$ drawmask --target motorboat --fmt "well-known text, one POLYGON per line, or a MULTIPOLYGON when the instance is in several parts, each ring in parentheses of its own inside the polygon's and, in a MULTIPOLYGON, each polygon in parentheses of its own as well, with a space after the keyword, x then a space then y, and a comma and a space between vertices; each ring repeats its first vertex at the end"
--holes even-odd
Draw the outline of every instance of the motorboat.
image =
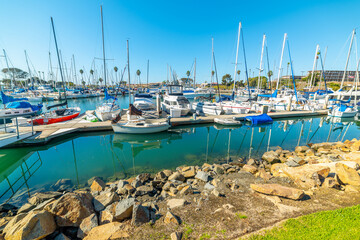
POLYGON ((241 121, 235 120, 237 119, 229 118, 214 118, 214 122, 221 125, 232 126, 240 126, 242 125, 241 121))
POLYGON ((95 113, 96 116, 99 120, 104 121, 110 120, 117 116, 120 113, 121 109, 119 105, 116 102, 117 99, 115 97, 111 96, 107 93, 107 89, 105 89, 104 92, 105 96, 104 99, 106 102, 96 108, 95 113), (111 100, 113 101, 108 101, 111 100))
POLYGON ((179 111, 181 116, 185 116, 190 112, 191 108, 190 102, 187 98, 183 96, 182 87, 181 85, 168 85, 168 90, 166 94, 162 103, 162 110, 170 114, 170 110, 174 109, 179 111))
POLYGON ((79 107, 74 107, 76 108, 65 108, 53 110, 49 112, 43 114, 36 118, 32 120, 34 125, 46 125, 51 124, 58 123, 71 120, 79 116, 80 112, 81 111, 79 107))
POLYGON ((145 134, 156 133, 166 131, 170 128, 170 124, 167 122, 161 122, 149 123, 145 120, 136 120, 134 121, 128 121, 124 123, 117 122, 112 124, 112 127, 115 133, 137 134, 145 134))
POLYGON ((150 94, 143 93, 139 94, 135 94, 134 96, 134 100, 133 105, 138 109, 143 111, 154 110, 156 109, 156 106, 153 100, 152 99, 152 95, 150 94))
POLYGON ((197 113, 211 115, 222 115, 225 113, 222 107, 221 106, 209 101, 201 101, 197 102, 193 102, 192 105, 192 110, 196 112, 197 113))
POLYGON ((356 108, 352 106, 348 106, 343 104, 337 104, 339 105, 335 105, 328 110, 328 116, 332 117, 345 118, 351 118, 355 117, 358 112, 356 108))

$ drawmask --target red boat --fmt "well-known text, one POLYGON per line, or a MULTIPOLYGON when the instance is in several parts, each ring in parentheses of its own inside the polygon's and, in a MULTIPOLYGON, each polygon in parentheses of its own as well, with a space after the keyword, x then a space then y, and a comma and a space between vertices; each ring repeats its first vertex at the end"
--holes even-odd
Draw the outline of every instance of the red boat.
POLYGON ((39 116, 38 118, 33 119, 33 125, 45 125, 62 122, 71 120, 79 116, 80 112, 80 108, 66 108, 64 109, 58 109, 44 114, 39 116))

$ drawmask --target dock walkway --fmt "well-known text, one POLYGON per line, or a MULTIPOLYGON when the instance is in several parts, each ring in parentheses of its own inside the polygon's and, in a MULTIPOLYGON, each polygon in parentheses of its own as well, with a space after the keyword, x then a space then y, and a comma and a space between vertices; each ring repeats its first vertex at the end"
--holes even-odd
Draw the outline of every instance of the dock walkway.
MULTIPOLYGON (((111 123, 110 121, 100 122, 90 122, 85 119, 85 115, 83 115, 78 118, 67 122, 47 125, 34 126, 34 131, 38 133, 31 137, 29 137, 17 143, 16 146, 32 145, 37 144, 45 144, 49 141, 55 138, 61 137, 71 133, 80 132, 110 131, 112 131, 111 123)), ((204 116, 193 118, 192 116, 188 117, 176 118, 172 118, 171 121, 172 126, 177 126, 199 124, 209 123, 213 123, 215 118, 231 118, 235 117, 240 119, 249 116, 258 115, 258 113, 252 113, 250 114, 236 114, 230 115, 208 116, 204 116)), ((311 117, 325 115, 327 114, 327 110, 322 110, 318 111, 307 111, 273 112, 267 114, 274 119, 288 118, 307 117, 311 117)), ((19 127, 20 134, 21 133, 31 132, 31 127, 19 127)), ((147 121, 154 122, 159 121, 163 121, 167 118, 160 118, 158 119, 150 119, 147 121)))

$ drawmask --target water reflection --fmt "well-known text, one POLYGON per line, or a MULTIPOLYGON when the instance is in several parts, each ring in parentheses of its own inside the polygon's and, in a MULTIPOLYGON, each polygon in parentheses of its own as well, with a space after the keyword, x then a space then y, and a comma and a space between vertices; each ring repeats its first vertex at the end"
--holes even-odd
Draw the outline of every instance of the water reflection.
POLYGON ((141 135, 122 135, 109 132, 101 132, 89 134, 73 135, 65 139, 57 140, 46 146, 16 149, 6 149, 0 150, 0 202, 6 202, 9 198, 11 202, 19 202, 23 201, 36 190, 52 190, 56 181, 63 178, 70 179, 76 187, 82 187, 92 176, 99 176, 112 180, 129 177, 142 172, 154 173, 162 169, 173 169, 181 165, 200 165, 206 162, 212 163, 216 162, 220 163, 227 162, 240 158, 260 158, 265 151, 274 150, 277 146, 291 150, 300 145, 328 141, 341 141, 358 137, 360 132, 357 121, 324 118, 304 118, 275 121, 272 125, 254 126, 226 127, 215 125, 207 125, 180 127, 172 129, 168 132, 145 136, 141 135))

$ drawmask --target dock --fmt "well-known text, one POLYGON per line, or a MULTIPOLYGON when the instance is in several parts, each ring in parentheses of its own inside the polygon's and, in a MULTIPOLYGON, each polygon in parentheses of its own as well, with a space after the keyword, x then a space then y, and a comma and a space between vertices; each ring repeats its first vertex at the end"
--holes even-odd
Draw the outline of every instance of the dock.
MULTIPOLYGON (((63 123, 59 123, 48 125, 33 126, 33 129, 36 134, 32 136, 31 135, 27 136, 26 133, 32 133, 32 127, 30 126, 19 127, 20 135, 24 134, 22 139, 18 139, 17 141, 12 143, 12 147, 21 147, 29 145, 43 145, 54 139, 61 137, 66 137, 66 135, 74 133, 92 132, 101 131, 112 131, 111 121, 99 122, 90 122, 84 119, 86 115, 84 114, 77 118, 63 123)), ((218 116, 197 116, 195 120, 192 116, 177 118, 171 118, 171 125, 174 127, 178 126, 214 123, 214 118, 233 118, 233 117, 241 119, 250 116, 258 115, 260 113, 249 113, 247 114, 217 115, 218 116)), ((295 111, 273 112, 268 113, 269 116, 274 119, 308 117, 313 117, 325 115, 327 114, 327 110, 320 110, 318 111, 295 111)), ((147 121, 152 122, 164 121, 167 119, 162 117, 155 119, 147 119, 147 121)), ((1 143, 0 147, 2 147, 1 143)))

